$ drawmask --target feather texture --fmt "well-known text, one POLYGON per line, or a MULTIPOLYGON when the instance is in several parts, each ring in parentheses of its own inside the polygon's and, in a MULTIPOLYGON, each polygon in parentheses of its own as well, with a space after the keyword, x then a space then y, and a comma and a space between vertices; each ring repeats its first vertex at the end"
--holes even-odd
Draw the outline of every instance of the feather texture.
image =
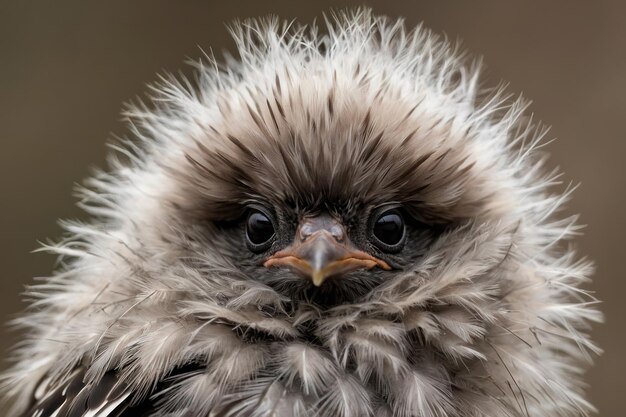
MULTIPOLYGON (((12 404, 10 416, 107 416, 357 417, 374 416, 407 417, 568 416, 585 415, 594 409, 583 396, 582 370, 598 349, 588 337, 590 323, 602 320, 591 296, 580 287, 592 273, 591 263, 580 259, 563 243, 577 234, 576 219, 559 214, 571 191, 557 192, 558 174, 546 171, 540 143, 546 130, 524 115, 526 102, 511 99, 501 88, 486 91, 479 87, 480 68, 448 43, 424 28, 411 29, 363 9, 328 18, 326 35, 319 34, 316 26, 297 26, 270 19, 235 24, 232 29, 240 56, 219 64, 211 57, 198 63, 194 82, 165 77, 151 89, 150 104, 139 103, 126 110, 131 138, 115 148, 108 171, 92 176, 79 191, 80 205, 94 218, 90 223, 66 222, 67 239, 44 248, 62 258, 62 270, 30 288, 31 308, 17 323, 28 335, 15 351, 15 364, 1 379, 12 404), (226 244, 216 224, 235 220, 248 202, 262 200, 276 206, 318 208, 331 203, 352 211, 387 202, 400 202, 423 223, 447 226, 415 261, 356 299, 330 306, 294 299, 240 267, 225 252, 226 244)), ((291 277, 275 275, 289 286, 291 277)))

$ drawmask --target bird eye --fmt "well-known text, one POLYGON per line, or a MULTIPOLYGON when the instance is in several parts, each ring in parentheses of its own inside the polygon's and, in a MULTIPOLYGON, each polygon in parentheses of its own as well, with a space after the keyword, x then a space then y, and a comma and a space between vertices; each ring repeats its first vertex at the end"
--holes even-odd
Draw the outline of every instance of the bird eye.
POLYGON ((389 252, 395 252, 400 250, 404 242, 405 230, 405 225, 404 220, 399 210, 395 209, 390 209, 378 214, 374 223, 372 231, 376 245, 382 250, 389 252))
POLYGON ((267 249, 275 233, 274 226, 269 217, 260 211, 256 210, 252 210, 248 215, 246 222, 246 235, 249 248, 254 251, 261 251, 267 249))

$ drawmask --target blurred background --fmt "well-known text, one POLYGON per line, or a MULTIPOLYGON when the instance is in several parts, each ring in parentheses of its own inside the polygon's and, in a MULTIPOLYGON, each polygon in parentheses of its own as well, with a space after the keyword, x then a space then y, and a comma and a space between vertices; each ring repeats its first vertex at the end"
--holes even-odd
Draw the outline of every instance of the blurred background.
MULTIPOLYGON (((55 260, 49 255, 29 253, 42 241, 60 236, 57 218, 80 218, 84 215, 73 205, 72 186, 88 175, 93 166, 104 166, 107 140, 126 131, 119 114, 122 103, 142 94, 158 73, 179 71, 187 57, 200 57, 200 48, 217 53, 234 48, 224 25, 234 19, 270 14, 307 23, 321 16, 321 12, 345 6, 371 5, 377 13, 406 18, 409 27, 423 21, 425 25, 453 40, 460 39, 467 50, 486 59, 488 83, 510 82, 510 90, 533 100, 532 113, 553 127, 549 136, 559 139, 548 146, 552 165, 560 165, 566 182, 582 183, 567 210, 582 213, 581 222, 587 225, 583 236, 576 241, 579 251, 597 262, 597 271, 592 288, 603 302, 606 324, 596 327, 594 337, 606 351, 588 374, 591 398, 602 416, 624 416, 623 393, 626 382, 626 282, 623 272, 626 257, 623 239, 626 234, 626 8, 626 2, 527 1, 523 2, 477 1, 472 2, 432 1, 240 1, 216 2, 202 1, 65 2, 0 0, 0 268, 0 320, 7 321, 23 308, 20 293, 32 277, 50 274, 55 260)), ((0 328, 0 351, 19 339, 19 335, 0 328)))

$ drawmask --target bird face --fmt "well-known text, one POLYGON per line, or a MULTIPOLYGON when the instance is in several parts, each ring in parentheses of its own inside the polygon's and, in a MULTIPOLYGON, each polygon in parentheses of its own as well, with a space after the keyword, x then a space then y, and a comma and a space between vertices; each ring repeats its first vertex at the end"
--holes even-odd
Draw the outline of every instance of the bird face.
POLYGON ((297 291, 303 290, 313 296, 317 295, 317 303, 324 303, 348 300, 361 294, 384 279, 385 271, 391 272, 394 268, 401 268, 401 264, 391 255, 397 254, 403 250, 407 239, 406 225, 399 208, 382 207, 373 211, 368 221, 361 221, 357 218, 351 219, 326 211, 301 215, 296 226, 286 224, 280 225, 268 211, 253 208, 246 214, 245 229, 245 237, 249 250, 263 256, 262 267, 271 269, 261 274, 268 277, 268 283, 279 290, 284 291, 292 287, 294 291, 287 291, 290 296, 298 296, 297 291), (273 252, 268 251, 274 240, 285 242, 280 249, 273 252), (284 273, 277 272, 277 268, 286 269, 294 276, 288 281, 284 273), (285 236, 280 240, 276 233, 281 233, 285 236), (282 282, 286 280, 290 283, 289 287, 282 282))
POLYGON ((230 236, 224 254, 231 257, 236 254, 233 262, 243 266, 248 274, 294 300, 305 300, 314 302, 319 305, 333 305, 355 300, 403 270, 407 264, 417 261, 434 237, 434 233, 442 233, 439 227, 430 227, 413 219, 398 204, 391 204, 349 212, 335 207, 314 210, 300 210, 292 215, 282 212, 278 213, 280 208, 269 207, 256 203, 246 207, 241 218, 223 225, 217 232, 230 236))
POLYGON ((187 169, 178 175, 185 181, 175 187, 186 192, 176 205, 188 214, 176 213, 173 217, 195 223, 205 221, 209 226, 206 241, 252 280, 266 284, 292 301, 307 301, 326 306, 358 301, 420 261, 440 235, 490 212, 496 206, 482 174, 473 168, 474 158, 461 134, 449 123, 415 111, 414 105, 390 95, 375 97, 352 76, 337 80, 313 73, 297 78, 281 74, 268 91, 259 91, 259 97, 231 97, 228 108, 223 108, 219 122, 205 130, 193 148, 185 150, 185 164, 170 164, 187 169), (265 107, 248 105, 247 100, 267 101, 265 107), (302 121, 302 114, 309 115, 310 120, 302 121), (320 98, 319 90, 324 90, 326 97, 320 98))
POLYGON ((251 279, 269 286, 292 301, 306 300, 321 305, 333 305, 357 301, 419 262, 439 236, 471 221, 481 221, 497 213, 506 188, 489 178, 489 169, 476 169, 477 156, 466 134, 451 122, 426 110, 418 110, 413 102, 402 98, 402 85, 386 85, 386 95, 360 82, 363 75, 354 73, 330 75, 314 68, 302 74, 278 73, 270 84, 253 90, 242 86, 217 99, 220 106, 219 117, 203 129, 191 146, 183 147, 184 160, 166 164, 171 167, 179 167, 174 220, 207 224, 206 242, 251 279))

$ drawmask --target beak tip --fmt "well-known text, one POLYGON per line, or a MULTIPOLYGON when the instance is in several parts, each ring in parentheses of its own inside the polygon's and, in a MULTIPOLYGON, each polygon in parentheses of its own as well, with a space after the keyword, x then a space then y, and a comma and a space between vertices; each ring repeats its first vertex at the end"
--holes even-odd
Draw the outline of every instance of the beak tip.
POLYGON ((320 272, 315 272, 312 276, 312 282, 314 286, 319 287, 322 285, 326 278, 326 276, 319 271, 320 272))

